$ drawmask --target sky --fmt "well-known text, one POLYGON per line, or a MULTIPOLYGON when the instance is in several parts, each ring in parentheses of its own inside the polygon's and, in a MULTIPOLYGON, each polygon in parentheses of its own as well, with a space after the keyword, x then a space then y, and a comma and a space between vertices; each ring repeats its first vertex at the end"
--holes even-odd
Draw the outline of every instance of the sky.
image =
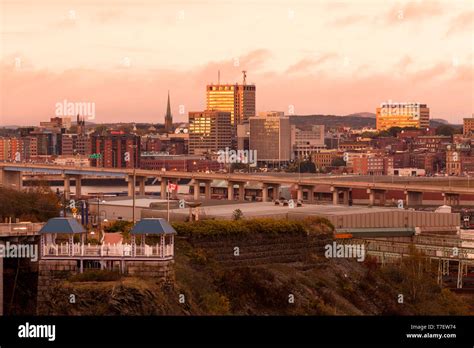
POLYGON ((457 124, 473 114, 474 0, 409 1, 241 0, 188 0, 184 1, 154 0, 0 0, 0 125, 36 125, 55 116, 57 103, 69 102, 94 104, 95 109, 94 122, 164 122, 168 89, 170 91, 172 111, 175 121, 187 121, 188 112, 205 110, 205 86, 216 82, 219 69, 222 83, 242 82, 242 70, 247 70, 247 83, 255 83, 257 87, 257 111, 275 110, 298 114, 327 114, 344 115, 359 112, 375 112, 376 107, 386 101, 427 103, 432 118, 442 118, 457 124))

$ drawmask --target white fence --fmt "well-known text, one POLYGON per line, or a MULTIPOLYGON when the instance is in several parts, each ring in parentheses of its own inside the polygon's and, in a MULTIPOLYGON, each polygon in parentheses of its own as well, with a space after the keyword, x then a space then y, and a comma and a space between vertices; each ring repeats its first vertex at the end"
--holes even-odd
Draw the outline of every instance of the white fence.
MULTIPOLYGON (((68 243, 64 243, 60 244, 46 244, 44 247, 42 256, 47 257, 55 256, 60 257, 78 257, 76 256, 92 257, 96 256, 101 257, 133 257, 133 250, 131 244, 109 244, 95 245, 75 243, 72 246, 68 243)), ((143 246, 139 245, 135 245, 135 257, 166 258, 172 257, 174 254, 174 244, 167 244, 163 246, 160 243, 152 246, 148 245, 143 246)))

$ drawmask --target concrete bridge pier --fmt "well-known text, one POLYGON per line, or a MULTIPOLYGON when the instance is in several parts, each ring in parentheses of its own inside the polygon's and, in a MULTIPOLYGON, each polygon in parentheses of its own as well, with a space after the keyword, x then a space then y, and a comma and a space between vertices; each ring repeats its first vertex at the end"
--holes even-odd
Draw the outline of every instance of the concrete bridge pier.
POLYGON ((379 205, 384 206, 386 202, 386 190, 374 189, 367 188, 367 192, 369 195, 369 205, 370 207, 375 206, 377 202, 377 197, 379 201, 379 205))
POLYGON ((264 183, 262 185, 262 202, 267 202, 268 200, 268 185, 264 183))
POLYGON ((449 193, 442 193, 443 197, 444 205, 453 206, 459 206, 460 204, 460 196, 459 194, 449 193))
POLYGON ((211 199, 211 186, 212 180, 198 180, 194 179, 193 188, 194 201, 195 200, 199 200, 201 195, 200 190, 200 183, 204 183, 205 184, 205 188, 204 193, 205 199, 211 199))
POLYGON ((63 175, 64 183, 64 194, 65 200, 69 200, 70 198, 70 176, 66 175, 63 175))
POLYGON ((139 195, 144 196, 146 193, 145 187, 146 181, 146 177, 142 176, 138 176, 140 177, 137 177, 139 186, 139 195))
POLYGON ((135 184, 134 181, 133 183, 134 179, 133 175, 128 175, 126 179, 126 180, 128 183, 128 196, 131 197, 134 195, 135 184))
POLYGON ((245 183, 238 183, 239 187, 239 201, 244 201, 245 199, 245 183))
POLYGON ((298 185, 297 192, 297 200, 299 201, 303 201, 303 187, 300 185, 298 185))
POLYGON ((82 175, 71 175, 63 174, 62 177, 64 181, 64 196, 66 200, 69 200, 71 195, 71 179, 72 177, 75 181, 75 197, 76 199, 82 195, 82 185, 81 181, 82 179, 82 175))
POLYGON ((193 190, 194 200, 196 201, 200 199, 200 182, 197 180, 195 180, 193 186, 193 190))
POLYGON ((205 181, 205 199, 207 200, 211 199, 211 182, 213 181, 205 181))
POLYGON ((82 196, 82 184, 81 179, 82 181, 82 175, 76 175, 75 178, 75 197, 77 198, 82 196))
POLYGON ((280 193, 280 185, 278 184, 276 184, 272 186, 273 188, 273 200, 275 200, 275 201, 279 199, 280 193))
POLYGON ((406 197, 406 201, 407 207, 414 206, 421 206, 423 203, 423 192, 411 191, 406 190, 405 193, 406 197))
POLYGON ((0 170, 0 182, 2 185, 4 187, 17 190, 21 190, 23 188, 22 183, 22 172, 18 171, 8 171, 4 169, 0 170))
POLYGON ((304 200, 304 191, 307 190, 307 200, 309 203, 313 203, 314 201, 314 186, 298 185, 297 192, 297 200, 302 201, 304 200))
POLYGON ((160 195, 161 199, 167 199, 167 190, 166 186, 167 182, 166 183, 166 178, 161 178, 160 183, 160 195))
POLYGON ((227 191, 227 197, 230 201, 234 200, 234 183, 230 182, 228 182, 227 191))
POLYGON ((244 201, 245 199, 245 182, 235 182, 229 181, 228 184, 227 192, 228 196, 228 200, 234 200, 234 185, 238 184, 238 197, 239 201, 244 201))
POLYGON ((339 195, 342 191, 343 195, 343 203, 341 204, 348 205, 349 205, 350 188, 340 187, 331 187, 331 190, 333 194, 333 205, 338 205, 339 203, 339 195))

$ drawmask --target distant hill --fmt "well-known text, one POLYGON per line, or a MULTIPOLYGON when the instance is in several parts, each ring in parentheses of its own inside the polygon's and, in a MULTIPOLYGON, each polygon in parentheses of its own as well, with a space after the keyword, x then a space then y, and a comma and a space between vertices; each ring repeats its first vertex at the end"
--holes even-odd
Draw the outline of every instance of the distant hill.
POLYGON ((366 127, 375 128, 376 124, 375 115, 368 113, 361 113, 344 116, 330 115, 294 115, 290 116, 290 123, 299 127, 305 127, 314 124, 324 125, 325 127, 330 128, 341 127, 362 128, 366 127), (360 114, 364 114, 361 117, 360 114))
MULTIPOLYGON (((299 127, 306 127, 315 124, 323 125, 328 128, 341 127, 362 128, 367 127, 372 128, 376 128, 376 115, 369 112, 361 112, 344 116, 332 115, 294 115, 290 116, 290 123, 299 127)), ((452 124, 443 119, 430 119, 430 127, 436 128, 442 125, 450 125, 454 127, 462 127, 462 125, 452 124)))
POLYGON ((430 122, 430 127, 432 128, 436 128, 443 125, 448 125, 456 128, 460 128, 464 127, 460 124, 453 124, 443 119, 431 119, 430 122))
POLYGON ((355 113, 343 116, 346 117, 359 117, 374 118, 374 119, 376 118, 376 114, 369 112, 358 112, 360 113, 355 113))

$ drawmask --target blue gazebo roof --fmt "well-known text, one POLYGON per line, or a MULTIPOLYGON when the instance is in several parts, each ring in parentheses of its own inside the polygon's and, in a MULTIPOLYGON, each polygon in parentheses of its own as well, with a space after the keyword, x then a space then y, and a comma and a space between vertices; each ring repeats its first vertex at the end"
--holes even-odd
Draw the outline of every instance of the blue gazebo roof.
POLYGON ((39 233, 43 234, 52 233, 73 234, 80 233, 85 233, 86 231, 80 223, 76 219, 72 218, 62 217, 53 218, 48 221, 41 229, 39 233))
POLYGON ((131 234, 176 234, 176 232, 166 219, 160 218, 146 218, 137 222, 131 230, 131 234))

